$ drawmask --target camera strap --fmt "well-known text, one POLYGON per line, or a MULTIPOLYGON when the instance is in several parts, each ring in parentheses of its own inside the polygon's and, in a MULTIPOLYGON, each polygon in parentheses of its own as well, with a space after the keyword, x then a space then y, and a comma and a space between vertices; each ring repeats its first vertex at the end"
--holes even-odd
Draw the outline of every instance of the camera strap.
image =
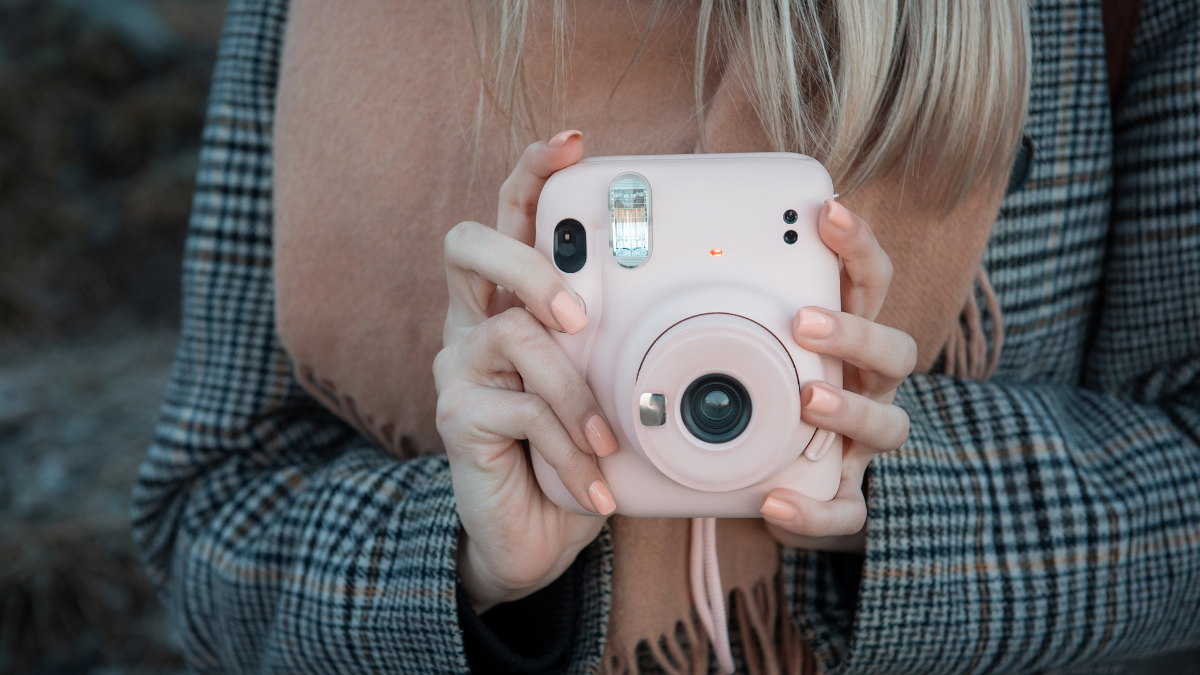
POLYGON ((694 606, 716 654, 721 671, 729 675, 735 672, 729 637, 726 607, 719 569, 716 542, 716 518, 691 518, 690 570, 690 583, 694 606))

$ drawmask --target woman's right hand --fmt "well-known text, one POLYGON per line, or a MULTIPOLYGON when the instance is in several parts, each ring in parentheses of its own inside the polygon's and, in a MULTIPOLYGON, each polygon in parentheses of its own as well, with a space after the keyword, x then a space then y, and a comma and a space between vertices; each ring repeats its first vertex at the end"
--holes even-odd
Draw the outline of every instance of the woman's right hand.
POLYGON ((529 146, 501 189, 496 230, 474 222, 461 222, 444 238, 450 304, 444 329, 444 347, 433 363, 437 390, 437 426, 447 451, 459 515, 465 532, 459 539, 458 570, 462 585, 476 611, 521 598, 549 584, 566 570, 578 554, 598 533, 605 519, 567 513, 548 499, 538 485, 522 440, 529 440, 556 471, 571 495, 584 507, 600 515, 612 514, 616 505, 594 459, 616 451, 616 442, 587 384, 546 329, 577 333, 588 321, 573 291, 546 258, 533 249, 537 203, 543 185, 552 173, 577 162, 584 152, 580 132, 569 131, 529 146))

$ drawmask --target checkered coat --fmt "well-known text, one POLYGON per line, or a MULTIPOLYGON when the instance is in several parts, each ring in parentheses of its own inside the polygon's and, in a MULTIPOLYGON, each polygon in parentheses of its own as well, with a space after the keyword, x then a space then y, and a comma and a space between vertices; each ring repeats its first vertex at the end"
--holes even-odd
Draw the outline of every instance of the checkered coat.
MULTIPOLYGON (((1002 307, 1006 340, 999 370, 988 384, 931 375, 912 376, 896 397, 912 420, 905 448, 874 460, 869 477, 869 528, 860 597, 839 596, 827 554, 790 550, 784 553, 785 588, 796 619, 828 673, 1010 673, 1083 667, 1200 644, 1200 4, 1190 0, 1145 0, 1122 94, 1110 115, 1099 0, 1034 1, 1032 94, 1026 131, 1038 149, 1029 182, 1004 202, 984 260, 1002 307)), ((169 604, 190 666, 200 672, 283 672, 466 673, 455 600, 455 550, 459 526, 445 457, 398 460, 376 449, 299 388, 272 323, 272 115, 287 0, 231 0, 214 77, 185 258, 182 337, 155 438, 134 491, 133 528, 148 570, 169 604)), ((571 672, 585 672, 601 655, 610 597, 611 545, 604 533, 585 551, 584 598, 571 672)))

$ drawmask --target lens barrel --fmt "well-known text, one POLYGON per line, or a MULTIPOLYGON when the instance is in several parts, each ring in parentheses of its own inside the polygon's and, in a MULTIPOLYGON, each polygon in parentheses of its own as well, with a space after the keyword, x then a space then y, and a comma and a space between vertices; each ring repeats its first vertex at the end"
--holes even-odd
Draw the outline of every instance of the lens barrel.
POLYGON ((752 411, 751 399, 745 387, 735 378, 719 373, 700 376, 687 387, 680 402, 682 419, 687 430, 698 439, 713 444, 725 443, 738 437, 748 426, 752 411))

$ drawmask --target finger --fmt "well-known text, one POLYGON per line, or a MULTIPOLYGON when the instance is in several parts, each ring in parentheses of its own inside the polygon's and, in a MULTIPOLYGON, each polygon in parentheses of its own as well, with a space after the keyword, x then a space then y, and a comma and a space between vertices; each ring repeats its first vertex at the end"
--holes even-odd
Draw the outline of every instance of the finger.
POLYGON ((448 333, 469 330, 488 318, 497 284, 516 295, 536 318, 553 330, 575 334, 589 323, 585 311, 573 290, 557 272, 549 260, 532 248, 479 223, 465 222, 454 227, 446 236, 444 242, 450 298, 450 308, 446 325, 448 343, 461 338, 448 333))
POLYGON ((860 488, 853 485, 847 474, 843 474, 843 481, 835 498, 826 502, 819 501, 793 491, 781 488, 771 491, 763 501, 760 512, 769 525, 773 525, 789 533, 806 537, 839 537, 853 535, 863 529, 866 517, 866 507, 860 488))
POLYGON ((494 373, 519 372, 528 390, 534 391, 549 404, 577 447, 602 457, 612 454, 617 448, 617 443, 589 387, 561 348, 535 319, 522 309, 511 309, 481 324, 458 348, 466 371, 459 375, 465 379, 473 379, 482 386, 489 386, 488 378, 494 373))
MULTIPOLYGON (((594 512, 609 515, 615 507, 610 491, 593 458, 577 446, 549 404, 537 394, 475 388, 476 394, 460 400, 457 405, 468 409, 449 413, 443 411, 439 399, 439 418, 456 414, 462 422, 472 425, 471 429, 448 429, 450 438, 462 438, 464 432, 485 441, 498 442, 515 439, 527 439, 555 470, 565 486, 579 504, 594 512)), ((489 457, 478 455, 469 458, 480 470, 488 471, 489 457)))
POLYGON ((817 307, 805 307, 798 312, 793 321, 793 337, 799 345, 809 351, 835 356, 859 368, 882 376, 880 386, 887 390, 893 389, 913 372, 916 362, 917 350, 914 339, 902 331, 850 314, 817 307))
POLYGON ((818 219, 818 229, 822 239, 843 260, 842 283, 842 310, 873 320, 881 308, 892 278, 893 267, 889 257, 880 246, 870 227, 864 220, 836 201, 829 199, 821 210, 818 219))
POLYGON ((843 390, 823 382, 810 382, 801 390, 802 420, 819 428, 844 435, 880 452, 895 450, 901 446, 907 438, 909 429, 909 419, 907 413, 897 406, 872 400, 864 396, 843 390))
POLYGON ((555 172, 579 161, 583 154, 582 132, 576 130, 562 131, 547 141, 540 141, 532 144, 525 149, 517 165, 502 185, 500 192, 497 227, 498 231, 530 246, 534 244, 536 210, 540 193, 547 179, 555 172))
POLYGON ((767 520, 766 525, 768 530, 777 541, 786 546, 808 550, 820 551, 865 553, 867 528, 863 526, 856 534, 840 536, 810 536, 795 534, 767 520))

